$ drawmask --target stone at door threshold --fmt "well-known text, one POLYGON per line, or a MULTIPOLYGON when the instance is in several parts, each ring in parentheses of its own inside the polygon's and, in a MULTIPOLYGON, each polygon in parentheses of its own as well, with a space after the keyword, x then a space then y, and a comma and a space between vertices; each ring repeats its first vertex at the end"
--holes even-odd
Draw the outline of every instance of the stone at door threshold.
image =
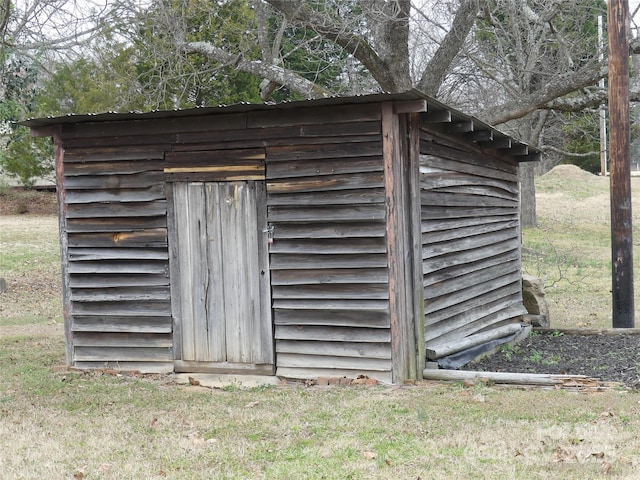
POLYGON ((175 381, 179 384, 186 384, 197 385, 208 388, 215 388, 219 389, 228 388, 248 389, 272 385, 278 385, 282 382, 278 377, 274 376, 246 375, 220 374, 192 373, 180 373, 175 375, 175 381))

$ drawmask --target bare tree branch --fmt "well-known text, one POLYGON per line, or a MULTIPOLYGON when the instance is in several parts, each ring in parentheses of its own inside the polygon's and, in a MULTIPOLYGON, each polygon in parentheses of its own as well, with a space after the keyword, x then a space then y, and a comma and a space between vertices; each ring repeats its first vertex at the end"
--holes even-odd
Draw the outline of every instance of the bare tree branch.
POLYGON ((257 60, 246 60, 240 55, 234 55, 220 48, 214 46, 207 42, 190 42, 183 45, 183 50, 186 54, 193 53, 198 53, 203 55, 222 64, 234 67, 280 84, 287 85, 299 92, 310 98, 316 98, 329 96, 331 92, 295 73, 276 65, 270 64, 257 60))
POLYGON ((312 9, 303 2, 293 2, 289 0, 267 0, 271 5, 283 14, 288 21, 300 27, 312 29, 327 39, 335 43, 359 60, 376 80, 384 91, 398 91, 398 83, 404 83, 388 74, 388 67, 369 42, 350 28, 341 17, 322 14, 312 9))
POLYGON ((544 152, 553 152, 561 155, 568 158, 584 158, 591 157, 595 155, 599 155, 601 153, 598 151, 594 151, 579 153, 567 151, 550 145, 543 145, 538 147, 544 152))
POLYGON ((475 23, 479 8, 479 0, 465 0, 460 7, 456 14, 449 32, 445 35, 436 52, 427 65, 416 87, 429 95, 436 96, 454 59, 459 53, 471 29, 475 23))

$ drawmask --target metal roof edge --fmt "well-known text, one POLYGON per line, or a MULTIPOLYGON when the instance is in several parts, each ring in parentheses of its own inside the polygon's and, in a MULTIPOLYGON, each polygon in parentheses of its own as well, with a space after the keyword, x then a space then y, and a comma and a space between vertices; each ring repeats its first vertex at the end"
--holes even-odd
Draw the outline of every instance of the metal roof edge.
MULTIPOLYGON (((71 114, 28 119, 17 123, 34 129, 38 128, 64 124, 110 122, 133 120, 145 120, 201 116, 228 113, 238 113, 268 110, 282 110, 303 107, 342 105, 351 105, 389 101, 400 101, 423 100, 427 101, 427 112, 448 112, 449 120, 451 124, 461 125, 461 122, 471 122, 471 130, 477 132, 489 132, 488 137, 506 138, 510 140, 508 147, 502 147, 506 154, 511 156, 517 161, 536 161, 540 159, 540 151, 504 133, 492 126, 474 117, 463 113, 435 99, 416 89, 412 89, 404 92, 394 93, 375 93, 352 96, 336 96, 313 99, 289 101, 277 103, 242 103, 227 105, 197 107, 186 109, 120 112, 111 112, 80 114, 71 114)), ((448 121, 440 119, 437 123, 445 123, 448 121)))

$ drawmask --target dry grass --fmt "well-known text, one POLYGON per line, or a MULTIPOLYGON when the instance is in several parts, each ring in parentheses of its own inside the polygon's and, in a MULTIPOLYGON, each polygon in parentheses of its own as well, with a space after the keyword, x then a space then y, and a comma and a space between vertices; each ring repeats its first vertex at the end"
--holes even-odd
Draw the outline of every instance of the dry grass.
POLYGON ((45 216, 19 215, 21 216, 0 216, 0 277, 5 278, 8 286, 7 292, 0 294, 0 327, 19 324, 39 324, 46 323, 53 324, 62 322, 62 301, 61 297, 60 258, 57 217, 51 215, 45 216))
MULTIPOLYGON (((0 297, 0 479, 202 479, 235 478, 376 479, 457 478, 490 479, 640 479, 640 395, 616 390, 593 394, 584 394, 553 390, 503 390, 485 384, 466 389, 462 385, 428 383, 402 387, 308 387, 292 385, 249 390, 230 389, 218 390, 177 386, 170 376, 144 377, 73 373, 57 367, 65 363, 60 321, 57 227, 54 217, 0 217, 0 275, 7 279, 11 290, 0 297)), ((545 278, 555 326, 608 326, 610 315, 607 185, 605 178, 573 179, 578 172, 564 167, 540 180, 538 205, 541 228, 524 232, 526 269, 545 278)))
MULTIPOLYGON (((539 228, 523 230, 523 243, 524 247, 523 266, 525 272, 538 276, 544 280, 550 309, 552 327, 565 328, 608 328, 612 327, 611 294, 611 264, 609 179, 593 175, 571 165, 561 165, 537 180, 537 207, 539 228)), ((640 178, 634 176, 632 180, 634 239, 640 239, 640 178)), ((640 307, 640 290, 636 287, 635 306, 640 307)), ((636 267, 640 266, 639 252, 634 252, 634 263, 636 267)))
POLYGON ((209 390, 198 387, 178 387, 168 377, 144 378, 53 371, 62 360, 60 339, 1 339, 0 427, 0 479, 72 478, 103 479, 171 478, 176 479, 256 478, 363 479, 469 478, 480 479, 533 479, 636 478, 640 471, 640 398, 635 394, 618 391, 587 395, 555 390, 502 390, 483 385, 467 389, 461 386, 430 383, 404 387, 306 387, 295 385, 248 390, 209 390))

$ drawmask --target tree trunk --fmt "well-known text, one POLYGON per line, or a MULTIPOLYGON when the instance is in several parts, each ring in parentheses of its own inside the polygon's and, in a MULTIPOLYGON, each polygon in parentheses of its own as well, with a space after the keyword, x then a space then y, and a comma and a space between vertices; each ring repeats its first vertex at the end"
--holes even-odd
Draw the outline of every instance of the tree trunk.
POLYGON ((523 227, 537 227, 536 211, 535 180, 535 163, 526 162, 519 165, 520 186, 521 200, 521 222, 523 227))

